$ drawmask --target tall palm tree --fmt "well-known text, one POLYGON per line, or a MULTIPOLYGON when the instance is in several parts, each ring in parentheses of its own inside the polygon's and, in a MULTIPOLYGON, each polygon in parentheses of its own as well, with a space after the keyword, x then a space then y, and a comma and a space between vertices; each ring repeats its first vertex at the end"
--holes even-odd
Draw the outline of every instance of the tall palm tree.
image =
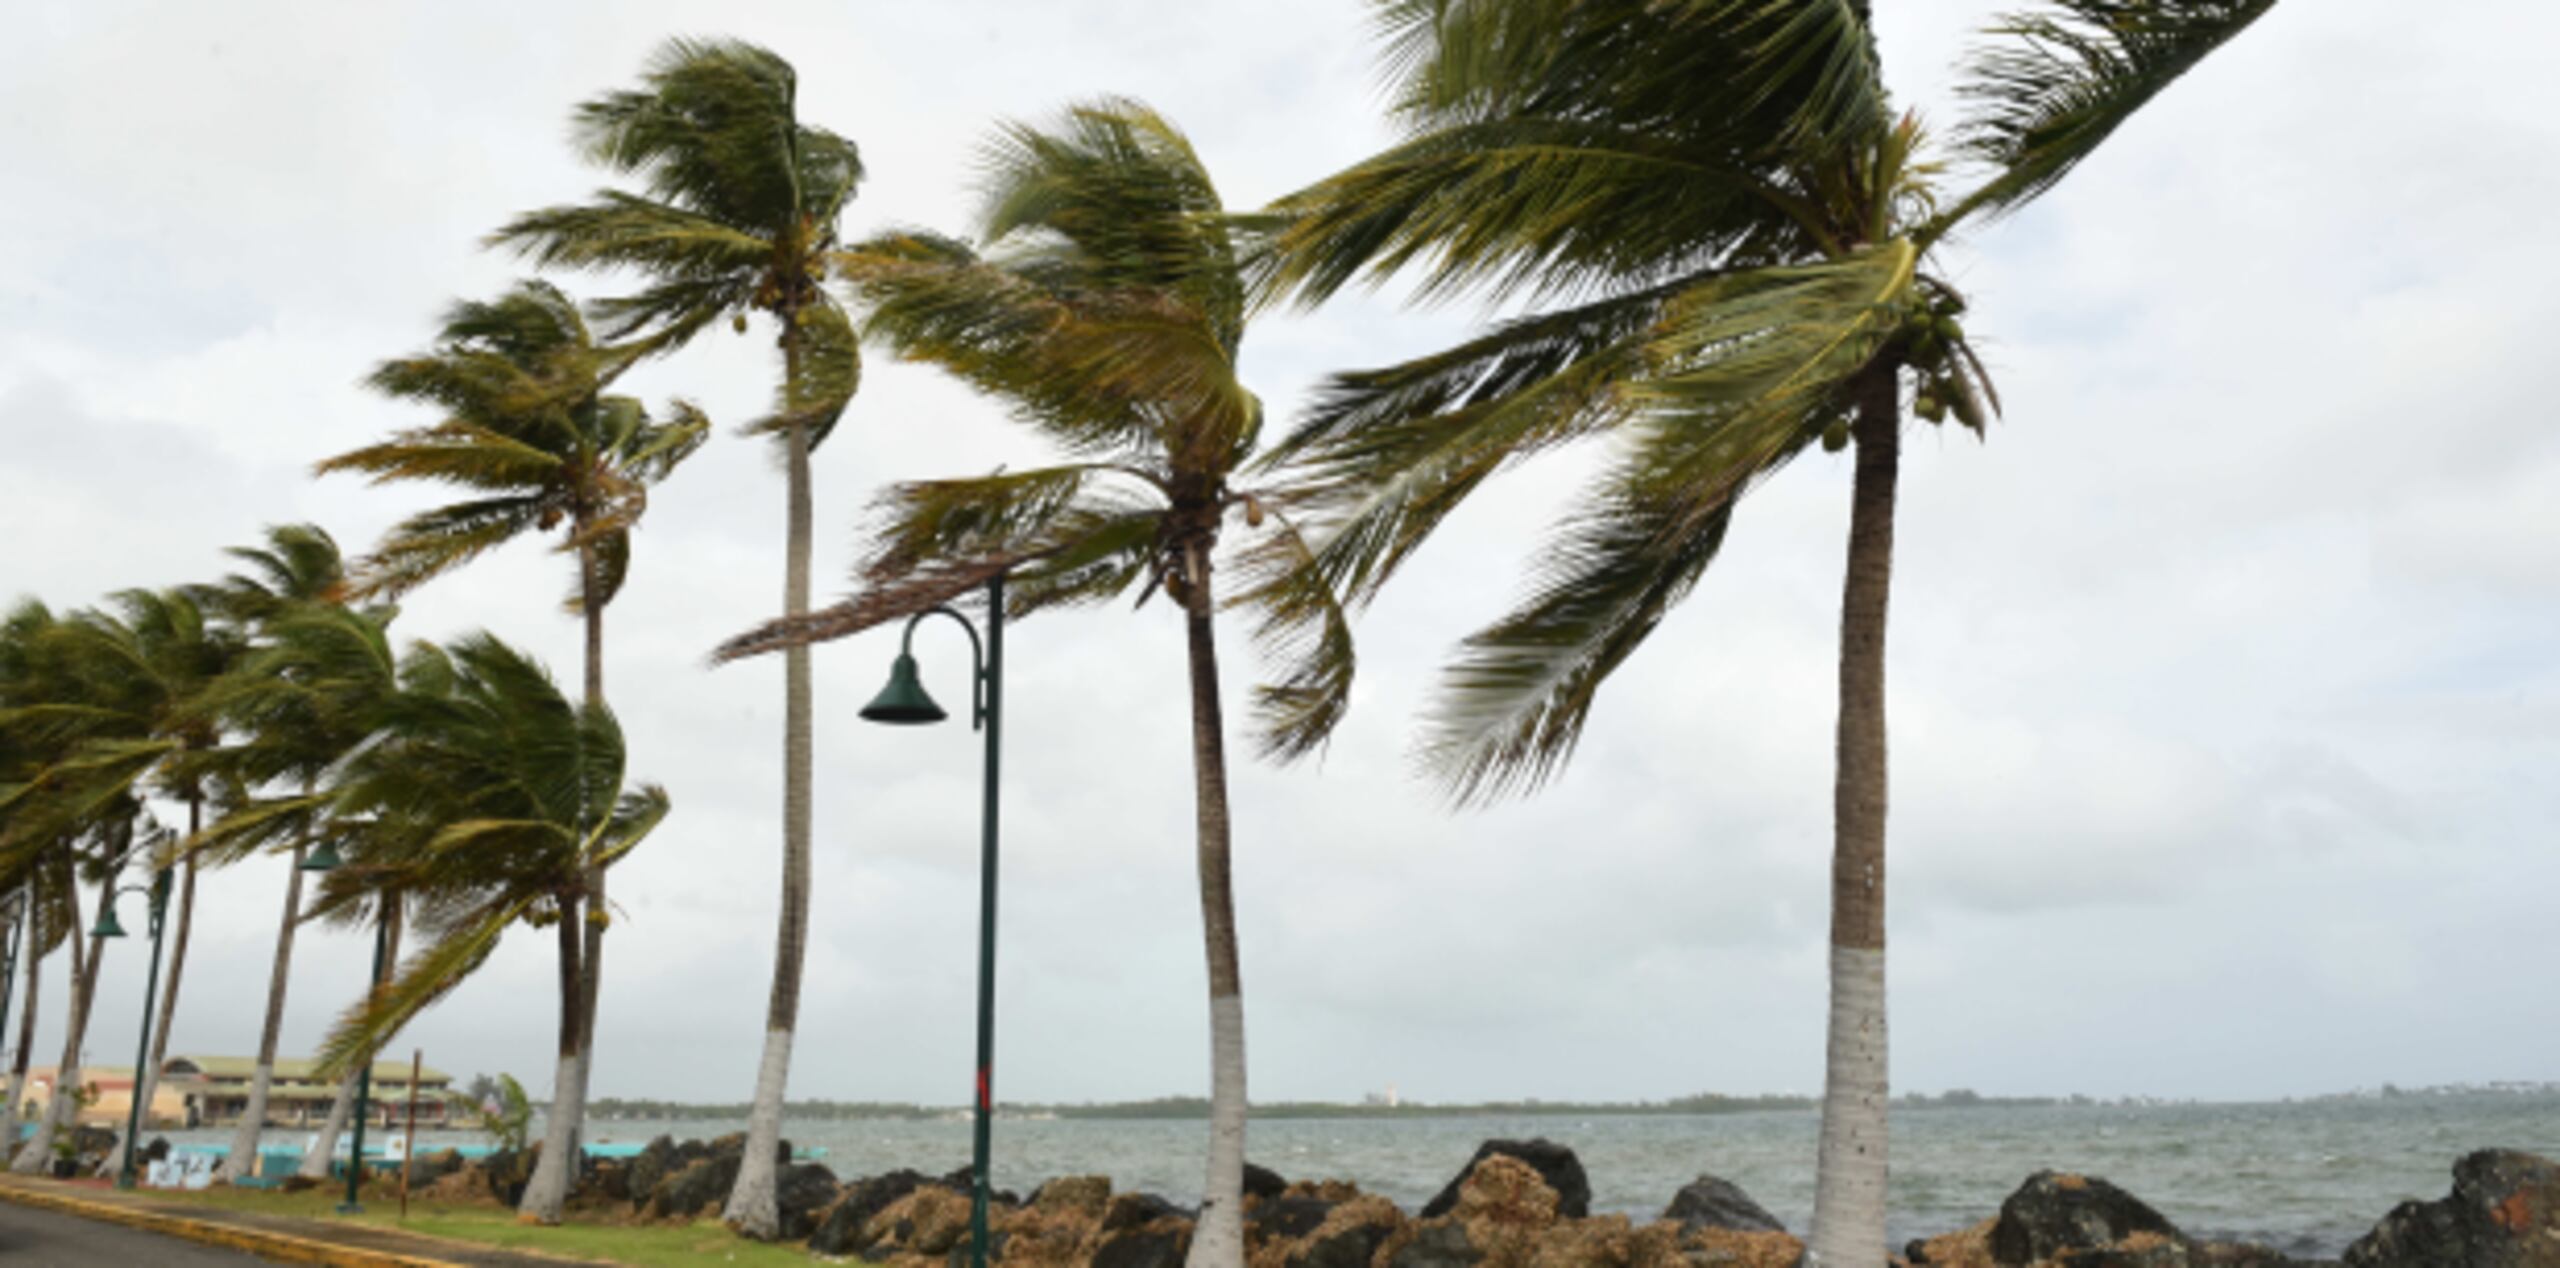
MULTIPOLYGON (((609 93, 578 107, 574 135, 590 160, 639 180, 644 193, 606 189, 588 203, 527 212, 491 236, 546 266, 634 270, 651 280, 638 294, 597 304, 610 338, 636 337, 650 351, 677 347, 726 316, 743 333, 751 312, 772 317, 784 366, 775 412, 750 428, 779 441, 787 480, 785 612, 808 611, 812 509, 810 455, 831 433, 859 383, 859 352, 848 321, 822 288, 825 257, 836 246, 837 220, 863 174, 853 142, 798 119, 796 73, 786 60, 751 43, 679 39, 660 48, 636 88, 609 93)), ((724 1216, 744 1233, 769 1238, 779 1233, 773 1152, 779 1143, 808 927, 813 731, 810 666, 804 649, 786 656, 782 888, 775 968, 745 1156, 724 1216)))
MULTIPOLYGON (((559 961, 558 1093, 540 1157, 519 1212, 542 1223, 557 1223, 571 1181, 584 1031, 581 917, 593 874, 610 867, 649 834, 670 808, 666 793, 653 785, 625 792, 622 733, 608 709, 571 703, 531 659, 483 633, 444 649, 421 646, 403 659, 402 688, 379 743, 355 757, 337 809, 379 825, 382 843, 367 859, 385 881, 415 899, 418 923, 429 941, 402 966, 396 978, 346 1015, 323 1045, 323 1071, 359 1064, 417 1013, 448 993, 485 961, 509 928, 520 923, 556 930, 559 961)), ((334 873, 324 888, 343 889, 334 873)))
POLYGON ((209 689, 204 707, 222 720, 232 740, 213 759, 226 782, 239 791, 215 820, 190 839, 186 848, 221 865, 279 845, 287 856, 285 895, 270 976, 266 1010, 247 1100, 219 1174, 232 1183, 255 1176, 280 1040, 296 934, 302 921, 304 861, 325 820, 322 784, 334 767, 370 735, 374 707, 395 685, 387 629, 391 608, 352 610, 335 605, 346 579, 342 556, 332 536, 314 524, 271 528, 264 546, 229 551, 246 566, 215 589, 216 602, 231 619, 255 631, 256 641, 237 670, 209 689), (283 796, 261 795, 280 785, 295 792, 283 796))
MULTIPOLYGON (((603 617, 628 575, 632 533, 646 509, 649 487, 663 480, 707 438, 710 425, 697 408, 679 400, 663 422, 652 419, 641 401, 606 390, 649 346, 599 344, 576 304, 549 283, 525 280, 494 301, 457 303, 444 317, 439 345, 428 354, 386 362, 369 383, 387 395, 444 410, 444 420, 322 461, 318 472, 365 472, 373 481, 424 480, 458 485, 477 496, 405 519, 358 568, 349 591, 358 596, 397 596, 519 535, 558 528, 579 569, 567 604, 584 622, 584 692, 589 705, 604 704, 603 617)), ((580 1013, 592 1028, 608 915, 599 889, 584 930, 587 1005, 580 1013)))
POLYGON ((1265 645, 1289 661, 1281 680, 1261 693, 1264 750, 1285 758, 1317 748, 1346 705, 1353 664, 1348 631, 1328 589, 1310 572, 1283 493, 1247 488, 1263 406, 1237 377, 1247 291, 1216 189, 1186 138, 1166 120, 1137 103, 1113 100, 1072 110, 1055 130, 1010 125, 989 150, 985 254, 951 238, 907 233, 864 243, 841 256, 840 269, 868 309, 865 332, 1006 402, 1024 425, 1085 461, 982 477, 901 485, 888 496, 891 520, 861 575, 866 593, 806 620, 786 617, 723 648, 724 657, 800 646, 932 607, 1010 571, 1011 608, 1024 612, 1160 586, 1181 610, 1187 630, 1198 858, 1212 1037, 1211 1150, 1192 1262, 1229 1265, 1242 1262, 1241 1190, 1246 1107, 1243 1012, 1230 868, 1230 818, 1215 635, 1217 549, 1237 516, 1245 582, 1224 602, 1254 609, 1265 645))
POLYGON ((1882 1262, 1885 1174, 1884 862, 1886 771, 1883 659, 1899 438, 1905 410, 1981 430, 1997 401, 1958 321, 1965 300, 1935 265, 1934 249, 1965 224, 2013 212, 2056 184, 2150 99, 2268 10, 2274 0, 2043 0, 1995 22, 1960 86, 1968 107, 1953 154, 1979 183, 1956 189, 1913 118, 1891 112, 1863 0, 1380 0, 1406 137, 1394 147, 1280 202, 1269 220, 1268 293, 1315 301, 1353 280, 1418 267, 1428 290, 1530 295, 1538 309, 1445 353, 1340 379, 1285 446, 1334 491, 1318 570, 1366 600, 1467 494, 1504 466, 1578 436, 1612 435, 1618 456, 1539 562, 1526 604, 1465 641, 1428 723, 1424 751, 1461 798, 1533 787, 1569 758, 1601 682, 1636 649, 1718 553, 1740 496, 1809 447, 1856 448, 1840 659, 1829 1042, 1812 1255, 1833 1266, 1882 1262))

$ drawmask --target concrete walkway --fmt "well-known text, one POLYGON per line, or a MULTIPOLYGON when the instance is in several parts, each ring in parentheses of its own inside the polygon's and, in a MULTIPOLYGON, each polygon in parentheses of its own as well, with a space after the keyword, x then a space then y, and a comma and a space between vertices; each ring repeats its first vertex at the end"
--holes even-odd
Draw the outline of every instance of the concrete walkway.
MULTIPOLYGON (((230 1210, 155 1197, 146 1192, 121 1191, 92 1182, 62 1182, 0 1174, 0 1202, 241 1252, 275 1262, 328 1265, 332 1268, 559 1268, 563 1264, 591 1262, 505 1250, 363 1225, 230 1210)), ((93 1261, 62 1259, 63 1264, 121 1264, 162 1262, 154 1259, 112 1258, 93 1261)))

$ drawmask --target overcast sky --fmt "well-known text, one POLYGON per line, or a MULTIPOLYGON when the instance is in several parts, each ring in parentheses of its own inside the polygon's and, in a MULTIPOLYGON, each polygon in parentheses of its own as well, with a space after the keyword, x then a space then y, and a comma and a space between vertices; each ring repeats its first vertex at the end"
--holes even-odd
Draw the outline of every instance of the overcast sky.
MULTIPOLYGON (((1988 443, 1921 429, 1906 450, 1891 650, 1893 1078, 1900 1088, 2258 1097, 2394 1082, 2559 1078, 2560 819, 2560 442, 2547 387, 2560 295, 2545 223, 2560 195, 2559 18, 2533 0, 2473 0, 2456 24, 2383 0, 2287 4, 2151 109, 2053 197, 1945 252, 2010 406, 1988 443)), ((356 549, 433 494, 307 477, 311 461, 430 417, 357 388, 372 363, 422 346, 440 306, 518 275, 476 240, 514 211, 582 197, 601 182, 564 144, 572 103, 629 82, 664 36, 721 32, 769 44, 800 67, 802 115, 857 139, 870 173, 846 226, 965 225, 974 152, 990 124, 1107 92, 1142 97, 1188 129, 1233 206, 1254 206, 1381 146, 1373 42, 1354 0, 1080 0, 1076 4, 831 2, 703 7, 668 3, 13 5, 0 71, 0 590, 74 607, 115 588, 209 579, 266 524, 315 519, 356 549)), ((1256 1098, 1608 1098, 1817 1090, 1821 1069, 1834 651, 1849 464, 1808 458, 1752 498, 1717 569, 1605 691, 1576 765, 1538 798, 1452 816, 1406 766, 1414 713, 1451 642, 1505 607, 1582 455, 1512 477, 1460 517, 1364 622, 1358 704, 1321 764, 1236 770, 1236 873, 1256 1098)), ((783 484, 766 449, 730 430, 761 410, 776 368, 769 338, 719 335, 626 381, 650 399, 695 398, 725 432, 658 494, 609 629, 609 680, 639 776, 668 784, 677 812, 617 876, 597 1094, 745 1100, 760 1042, 779 880, 779 665, 704 668, 712 644, 779 607, 783 484)), ((1178 619, 1162 605, 1036 619, 1010 637, 999 1094, 1011 1099, 1099 1100, 1206 1091, 1208 1061, 1178 619)), ((968 1088, 978 764, 967 730, 887 731, 855 720, 895 649, 883 631, 820 650, 816 896, 794 1096, 960 1103, 968 1088)), ((881 483, 1036 457, 996 410, 924 370, 875 356, 847 422, 817 458, 821 592, 841 592, 862 506, 881 483)), ((285 867, 264 859, 204 879, 174 1051, 253 1051, 285 867)), ((527 930, 400 1042, 454 1073, 506 1070, 547 1086, 554 1003, 551 940, 527 930)), ((1244 350, 1251 383, 1286 418, 1321 375, 1443 346, 1480 316, 1465 305, 1413 312, 1390 294, 1262 321, 1244 350)), ((398 632, 439 639, 485 625, 576 676, 564 561, 528 542, 416 594, 398 632)), ((1886 69, 1906 103, 1950 124, 1949 63, 1994 5, 1938 0, 1879 6, 1886 69)), ((305 1052, 361 983, 365 939, 323 931, 300 944, 285 1044, 305 1052)), ((130 1060, 143 946, 113 947, 90 1036, 94 1061, 130 1060)), ((934 628, 918 647, 934 691, 962 696, 963 642, 934 628)), ((38 1062, 58 1052, 63 979, 49 973, 38 1062)), ((1234 634, 1226 687, 1239 708, 1253 667, 1234 634)))

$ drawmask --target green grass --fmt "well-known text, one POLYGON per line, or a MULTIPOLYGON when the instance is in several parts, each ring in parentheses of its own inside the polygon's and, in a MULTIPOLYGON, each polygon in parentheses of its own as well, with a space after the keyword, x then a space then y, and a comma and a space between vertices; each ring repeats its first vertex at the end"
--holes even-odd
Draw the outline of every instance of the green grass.
POLYGON ((548 1228, 518 1223, 513 1213, 492 1207, 431 1204, 413 1199, 407 1221, 399 1220, 396 1197, 368 1195, 364 1214, 340 1217, 334 1209, 343 1194, 333 1189, 290 1194, 218 1187, 192 1192, 153 1192, 152 1196, 239 1211, 381 1227, 505 1248, 657 1268, 688 1268, 708 1264, 738 1265, 744 1268, 806 1268, 814 1261, 804 1246, 763 1244, 737 1237, 715 1220, 688 1225, 654 1224, 634 1225, 576 1222, 548 1228))

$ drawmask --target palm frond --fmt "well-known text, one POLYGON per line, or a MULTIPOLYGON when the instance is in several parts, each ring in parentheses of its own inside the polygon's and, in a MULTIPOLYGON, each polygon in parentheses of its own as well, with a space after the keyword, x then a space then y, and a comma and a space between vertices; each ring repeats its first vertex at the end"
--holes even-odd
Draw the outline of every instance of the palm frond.
POLYGON ((805 430, 813 449, 830 435, 858 390, 861 374, 860 339, 846 313, 830 299, 821 298, 800 310, 800 347, 797 377, 788 376, 779 386, 774 413, 749 424, 745 430, 750 435, 779 435, 793 429, 805 430))
POLYGON ((519 496, 482 499, 435 508, 414 515, 396 525, 376 551, 358 562, 347 588, 351 597, 397 597, 538 526, 552 508, 547 498, 519 496))
POLYGON ((1647 286, 1700 269, 1794 257, 1834 246, 1814 205, 1787 185, 1785 174, 1716 165, 1645 129, 1576 118, 1507 118, 1459 123, 1415 138, 1278 201, 1252 261, 1258 293, 1310 305, 1364 276, 1375 283, 1411 266, 1420 266, 1424 297, 1441 297, 1482 284, 1497 296, 1518 292, 1552 296, 1601 287, 1647 286))
POLYGON ((1228 604, 1255 612, 1254 639, 1266 662, 1279 668, 1276 680, 1257 684, 1255 691, 1259 748, 1265 757, 1282 761, 1296 760, 1320 749, 1348 710, 1357 661, 1348 615, 1311 546, 1291 516, 1275 506, 1259 509, 1270 521, 1243 556, 1246 586, 1228 604))
POLYGON ((2274 0, 2043 0, 2039 7, 2005 14, 1988 29, 1990 40, 1972 54, 1960 92, 1972 106, 1958 137, 1964 153, 1997 169, 1988 182, 1941 216, 1923 236, 1931 241, 1977 211, 1995 216, 2016 210, 2053 187, 2153 98, 2274 7, 2274 0))
POLYGON ((1587 510, 1574 518, 1541 557, 1532 594, 1516 611, 1464 640, 1426 717, 1420 756, 1424 766, 1459 802, 1472 803, 1534 789, 1561 769, 1579 742, 1601 685, 1689 591, 1720 549, 1731 517, 1730 503, 1693 528, 1686 506, 1660 501, 1623 467, 1606 478, 1587 510))
POLYGON ((343 1013, 322 1042, 315 1068, 315 1078, 334 1079, 390 1042, 412 1019, 460 985, 492 955, 506 929, 525 916, 539 900, 539 896, 510 894, 486 903, 445 927, 431 944, 409 958, 388 985, 368 992, 363 999, 343 1013))

